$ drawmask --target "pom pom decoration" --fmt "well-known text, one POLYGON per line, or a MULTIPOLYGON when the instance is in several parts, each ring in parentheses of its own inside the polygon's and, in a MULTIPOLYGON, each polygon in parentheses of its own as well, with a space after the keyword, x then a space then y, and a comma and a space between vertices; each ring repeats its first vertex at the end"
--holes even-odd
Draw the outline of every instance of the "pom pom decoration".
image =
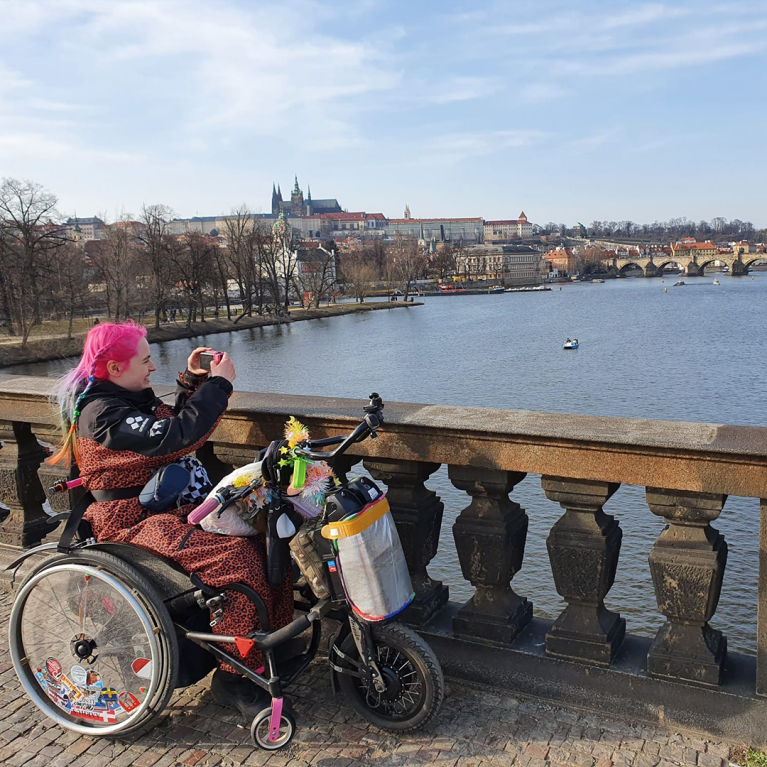
POLYGON ((293 417, 290 417, 286 424, 284 434, 285 438, 288 442, 289 449, 293 450, 300 442, 307 441, 309 437, 308 429, 293 417))

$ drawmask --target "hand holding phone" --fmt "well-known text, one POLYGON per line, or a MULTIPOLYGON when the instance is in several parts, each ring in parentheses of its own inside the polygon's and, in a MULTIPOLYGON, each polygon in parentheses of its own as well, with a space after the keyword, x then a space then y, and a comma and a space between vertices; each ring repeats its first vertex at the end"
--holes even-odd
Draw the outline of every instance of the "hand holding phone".
POLYGON ((211 350, 207 350, 199 353, 199 365, 200 369, 210 372, 212 362, 219 363, 223 355, 219 352, 211 350))

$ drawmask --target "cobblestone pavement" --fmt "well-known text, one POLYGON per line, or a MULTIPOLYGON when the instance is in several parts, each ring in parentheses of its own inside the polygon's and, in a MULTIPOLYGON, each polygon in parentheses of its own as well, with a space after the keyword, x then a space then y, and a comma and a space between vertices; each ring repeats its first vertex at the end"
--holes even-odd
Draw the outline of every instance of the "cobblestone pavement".
MULTIPOLYGON (((37 708, 24 696, 11 665, 5 637, 0 654, 0 764, 36 767, 146 767, 236 765, 279 767, 343 767, 356 764, 387 765, 433 764, 439 767, 472 767, 570 765, 581 767, 699 765, 703 767, 723 767, 736 751, 731 745, 668 732, 652 726, 634 725, 507 697, 490 691, 467 688, 457 681, 448 682, 445 704, 436 721, 419 733, 397 736, 379 731, 355 715, 340 697, 333 697, 325 665, 318 659, 289 694, 299 727, 292 743, 280 752, 268 753, 250 745, 249 728, 238 726, 238 715, 213 703, 208 690, 209 680, 176 693, 161 724, 147 735, 113 741, 86 737, 49 725, 37 708)), ((11 598, 0 594, 0 617, 6 626, 11 598)))

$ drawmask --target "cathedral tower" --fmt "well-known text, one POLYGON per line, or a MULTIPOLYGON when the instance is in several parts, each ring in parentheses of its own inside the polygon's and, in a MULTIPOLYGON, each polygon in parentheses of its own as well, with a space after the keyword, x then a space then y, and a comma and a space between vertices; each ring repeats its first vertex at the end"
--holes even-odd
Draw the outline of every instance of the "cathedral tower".
POLYGON ((296 175, 293 190, 291 194, 291 214, 295 216, 302 216, 304 213, 304 199, 303 194, 299 187, 297 177, 296 175))

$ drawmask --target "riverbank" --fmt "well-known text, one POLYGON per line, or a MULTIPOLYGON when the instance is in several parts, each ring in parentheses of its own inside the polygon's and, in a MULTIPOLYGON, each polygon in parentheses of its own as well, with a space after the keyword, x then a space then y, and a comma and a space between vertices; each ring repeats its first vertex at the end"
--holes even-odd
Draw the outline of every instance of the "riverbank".
MULTIPOLYGON (((254 317, 243 316, 237 321, 225 319, 215 319, 193 323, 189 328, 186 324, 176 323, 168 323, 156 328, 152 327, 148 328, 147 338, 150 344, 198 336, 232 332, 250 328, 292 323, 301 321, 327 318, 361 312, 404 308, 408 309, 423 304, 416 302, 409 303, 399 302, 373 302, 362 304, 336 304, 316 309, 292 308, 290 318, 254 317)), ((25 349, 21 349, 21 342, 0 344, 0 368, 22 364, 60 359, 77 355, 81 352, 85 333, 79 333, 68 339, 65 335, 51 335, 30 339, 25 349)))

